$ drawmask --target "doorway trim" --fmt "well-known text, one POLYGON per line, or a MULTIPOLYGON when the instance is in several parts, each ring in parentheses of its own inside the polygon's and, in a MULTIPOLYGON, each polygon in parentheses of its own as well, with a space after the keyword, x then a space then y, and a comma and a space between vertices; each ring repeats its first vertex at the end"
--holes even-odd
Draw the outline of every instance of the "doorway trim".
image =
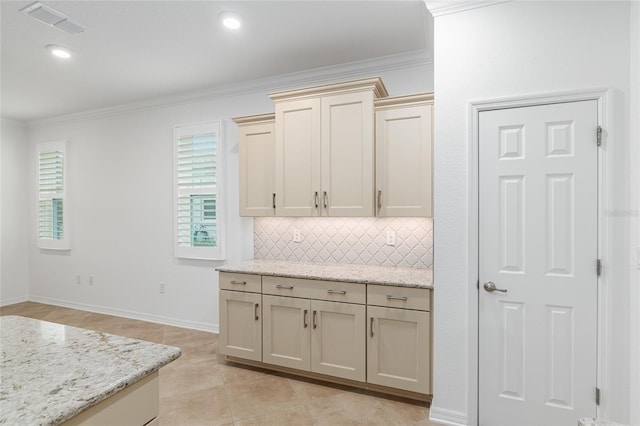
MULTIPOLYGON (((467 406, 468 420, 477 425, 479 421, 479 271, 479 112, 492 110, 591 100, 596 100, 598 109, 598 124, 603 127, 602 145, 598 157, 598 248, 598 257, 607 265, 608 254, 606 249, 607 233, 605 217, 605 209, 608 199, 606 180, 607 173, 608 155, 607 144, 610 139, 612 113, 611 112, 611 89, 592 89, 487 99, 469 102, 468 111, 468 148, 469 152, 468 175, 468 228, 469 232, 468 259, 469 270, 467 298, 468 302, 468 369, 467 406)), ((603 384, 607 383, 607 360, 608 334, 607 311, 608 287, 605 281, 606 273, 598 277, 597 359, 596 386, 603 391, 603 384)), ((597 418, 606 417, 606 399, 596 407, 597 418)))

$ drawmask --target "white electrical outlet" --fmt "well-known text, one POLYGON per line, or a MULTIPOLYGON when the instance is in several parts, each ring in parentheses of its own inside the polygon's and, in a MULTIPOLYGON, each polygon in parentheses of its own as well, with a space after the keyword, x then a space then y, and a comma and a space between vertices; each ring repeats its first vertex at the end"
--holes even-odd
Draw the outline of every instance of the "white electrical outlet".
POLYGON ((294 229, 293 234, 293 242, 297 243, 301 242, 301 233, 299 229, 294 229))
POLYGON ((395 236, 395 231, 387 231, 386 240, 386 244, 390 246, 395 246, 395 240, 396 234, 395 236))
POLYGON ((164 294, 166 290, 166 283, 162 283, 161 281, 159 288, 159 292, 162 294, 164 294))
POLYGON ((89 277, 88 281, 89 285, 94 285, 94 278, 93 276, 89 276, 89 277))

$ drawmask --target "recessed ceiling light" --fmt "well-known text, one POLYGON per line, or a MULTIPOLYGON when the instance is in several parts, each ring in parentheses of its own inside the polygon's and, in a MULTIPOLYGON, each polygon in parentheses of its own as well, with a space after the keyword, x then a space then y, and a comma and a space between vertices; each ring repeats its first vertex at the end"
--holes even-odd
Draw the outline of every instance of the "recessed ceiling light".
POLYGON ((229 29, 239 29, 242 25, 242 18, 238 14, 231 12, 222 12, 219 17, 224 26, 229 29))
POLYGON ((47 45, 46 48, 53 55, 59 58, 66 59, 67 59, 71 58, 72 54, 71 50, 64 47, 59 46, 55 45, 47 45))

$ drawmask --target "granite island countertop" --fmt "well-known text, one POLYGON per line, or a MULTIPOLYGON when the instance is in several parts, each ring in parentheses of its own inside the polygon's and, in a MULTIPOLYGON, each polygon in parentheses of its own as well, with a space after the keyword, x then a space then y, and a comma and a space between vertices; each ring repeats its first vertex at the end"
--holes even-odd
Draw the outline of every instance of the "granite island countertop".
POLYGON ((243 273, 261 275, 333 281, 340 281, 367 284, 372 284, 433 289, 432 269, 423 269, 377 266, 354 264, 346 264, 315 262, 306 262, 259 259, 255 259, 239 263, 225 265, 215 268, 220 272, 243 273))
POLYGON ((57 425, 71 418, 151 374, 179 357, 181 353, 179 348, 18 316, 0 316, 0 425, 57 425))

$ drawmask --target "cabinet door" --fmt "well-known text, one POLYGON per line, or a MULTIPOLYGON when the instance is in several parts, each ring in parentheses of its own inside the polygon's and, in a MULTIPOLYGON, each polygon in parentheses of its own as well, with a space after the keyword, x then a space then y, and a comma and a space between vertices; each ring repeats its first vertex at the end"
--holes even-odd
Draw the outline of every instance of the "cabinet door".
POLYGON ((430 321, 429 312, 367 306, 367 337, 368 341, 367 380, 370 383, 426 394, 430 393, 430 321))
POLYGON ((239 132, 240 212, 240 216, 273 216, 275 212, 274 200, 275 192, 275 123, 272 121, 267 123, 263 123, 243 125, 239 127, 239 132))
POLYGON ((378 216, 395 217, 432 217, 432 108, 430 104, 408 107, 400 107, 376 111, 376 167, 378 216))
POLYGON ((261 294, 220 290, 220 318, 219 351, 223 354, 256 361, 262 361, 262 335, 261 294))
POLYGON ((308 371, 310 367, 310 300, 286 297, 263 295, 263 362, 308 371))
POLYGON ((360 92, 322 97, 322 197, 323 216, 374 216, 374 109, 372 92, 360 92))
POLYGON ((303 100, 285 101, 276 103, 276 157, 275 161, 276 173, 276 216, 316 216, 320 214, 321 183, 320 178, 320 99, 305 99, 303 100))
POLYGON ((364 382, 366 378, 366 352, 365 331, 366 307, 362 305, 334 302, 330 302, 311 300, 312 311, 311 324, 311 371, 338 377, 364 382))

